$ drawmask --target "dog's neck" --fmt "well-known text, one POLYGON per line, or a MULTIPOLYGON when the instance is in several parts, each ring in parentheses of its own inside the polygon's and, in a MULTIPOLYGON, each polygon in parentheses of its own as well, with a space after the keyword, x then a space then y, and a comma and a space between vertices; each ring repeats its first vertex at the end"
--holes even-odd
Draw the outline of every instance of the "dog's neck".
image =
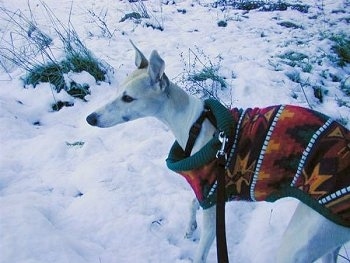
MULTIPOLYGON (((193 124, 198 118, 204 109, 204 105, 203 101, 188 94, 176 85, 170 82, 167 93, 167 98, 164 102, 162 109, 157 117, 162 121, 170 128, 174 135, 177 141, 184 150, 189 136, 189 131, 193 124)), ((206 119, 203 124, 202 129, 197 139, 193 148, 192 153, 196 152, 206 144, 212 137, 215 131, 215 127, 206 119)))

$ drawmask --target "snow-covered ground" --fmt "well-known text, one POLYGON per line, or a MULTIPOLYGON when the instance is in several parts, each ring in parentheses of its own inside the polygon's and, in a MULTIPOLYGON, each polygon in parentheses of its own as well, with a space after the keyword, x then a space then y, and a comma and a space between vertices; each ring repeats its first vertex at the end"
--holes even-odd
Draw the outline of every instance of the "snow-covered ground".
MULTIPOLYGON (((267 12, 212 8, 204 5, 204 1, 178 1, 174 4, 162 4, 158 1, 143 1, 151 17, 151 23, 165 27, 162 31, 145 26, 145 20, 139 24, 132 20, 119 22, 122 17, 135 10, 135 6, 126 1, 106 0, 44 1, 64 24, 70 19, 82 40, 94 54, 114 67, 115 73, 111 83, 96 84, 88 75, 82 74, 75 77, 91 85, 91 93, 85 102, 72 98, 64 92, 53 93, 48 83, 24 89, 20 77, 26 73, 18 68, 12 68, 10 74, 0 71, 0 259, 0 263, 75 262, 103 263, 118 262, 191 262, 201 229, 196 232, 194 240, 184 239, 190 203, 194 195, 184 179, 167 169, 164 161, 174 138, 166 126, 152 118, 139 120, 107 129, 100 129, 89 126, 85 121, 86 116, 118 93, 118 85, 134 67, 134 52, 129 42, 131 38, 146 55, 156 48, 166 62, 166 74, 177 82, 193 50, 203 61, 207 57, 215 64, 220 62, 219 72, 226 78, 229 87, 220 93, 220 98, 236 107, 262 106, 271 104, 290 103, 314 108, 346 123, 350 127, 350 98, 345 96, 334 76, 344 81, 350 76, 350 66, 341 68, 329 58, 332 43, 325 35, 344 32, 349 36, 350 1, 319 1, 307 0, 286 2, 310 4, 309 13, 304 13, 294 10, 267 12), (313 66, 310 71, 287 65, 279 56, 291 51, 300 52, 308 56, 301 63, 313 66), (99 13, 108 10, 105 22, 113 35, 110 39, 104 36, 89 12, 99 13), (51 104, 58 99, 74 101, 74 107, 66 107, 56 113, 51 110, 51 104), (324 91, 323 104, 315 97, 313 89, 317 87, 324 91), (279 24, 290 21, 301 28, 288 28, 279 24), (299 83, 291 81, 287 76, 293 74, 299 77, 299 83), (226 27, 217 26, 220 20, 228 21, 226 27), (337 101, 342 100, 347 106, 339 107, 337 101)), ((298 201, 291 199, 284 199, 274 203, 227 203, 227 229, 229 256, 232 261, 242 263, 269 263, 298 201)), ((40 1, 30 1, 30 8, 40 26, 51 36, 56 38, 40 1)), ((28 12, 29 8, 26 0, 0 1, 0 7, 28 12)), ((216 262, 216 250, 213 245, 207 262, 216 262)), ((5 21, 0 20, 1 34, 9 33, 5 21)), ((345 246, 340 253, 347 258, 345 246)), ((342 258, 339 262, 350 262, 342 258)))

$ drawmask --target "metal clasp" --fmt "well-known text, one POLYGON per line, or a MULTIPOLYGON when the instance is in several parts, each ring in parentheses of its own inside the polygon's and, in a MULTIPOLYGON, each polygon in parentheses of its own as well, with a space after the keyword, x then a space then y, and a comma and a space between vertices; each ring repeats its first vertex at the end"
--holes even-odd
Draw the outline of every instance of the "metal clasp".
POLYGON ((223 131, 221 131, 218 136, 218 138, 221 143, 221 148, 217 151, 216 158, 218 158, 218 159, 223 156, 224 156, 225 160, 227 160, 227 153, 225 151, 226 144, 228 141, 228 139, 223 131))

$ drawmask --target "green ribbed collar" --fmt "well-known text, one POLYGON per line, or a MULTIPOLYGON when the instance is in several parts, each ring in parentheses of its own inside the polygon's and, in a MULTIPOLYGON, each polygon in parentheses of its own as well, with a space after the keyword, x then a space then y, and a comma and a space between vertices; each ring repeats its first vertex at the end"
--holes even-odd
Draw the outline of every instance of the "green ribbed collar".
MULTIPOLYGON (((221 144, 218 138, 218 134, 216 134, 201 150, 187 158, 185 157, 185 153, 177 141, 175 141, 172 147, 166 160, 167 167, 171 170, 176 172, 185 171, 191 170, 199 168, 215 159, 217 151, 221 148, 221 144)), ((234 120, 229 110, 225 107, 218 101, 213 99, 209 99, 204 101, 205 106, 209 108, 212 112, 217 122, 217 128, 219 131, 223 131, 228 138, 232 138, 234 131, 234 120)))

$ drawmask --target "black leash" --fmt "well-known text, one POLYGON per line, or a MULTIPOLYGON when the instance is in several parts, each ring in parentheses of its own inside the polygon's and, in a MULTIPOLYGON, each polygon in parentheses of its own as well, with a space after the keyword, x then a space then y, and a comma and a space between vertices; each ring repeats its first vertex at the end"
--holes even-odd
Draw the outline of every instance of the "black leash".
POLYGON ((218 164, 220 168, 217 179, 217 188, 216 193, 217 197, 216 206, 216 231, 217 253, 217 263, 229 263, 228 257, 227 244, 226 238, 225 219, 225 203, 226 199, 225 186, 225 171, 227 159, 227 155, 225 151, 225 145, 226 147, 227 138, 222 131, 219 135, 219 139, 222 144, 222 148, 218 151, 216 156, 218 160, 218 164))

